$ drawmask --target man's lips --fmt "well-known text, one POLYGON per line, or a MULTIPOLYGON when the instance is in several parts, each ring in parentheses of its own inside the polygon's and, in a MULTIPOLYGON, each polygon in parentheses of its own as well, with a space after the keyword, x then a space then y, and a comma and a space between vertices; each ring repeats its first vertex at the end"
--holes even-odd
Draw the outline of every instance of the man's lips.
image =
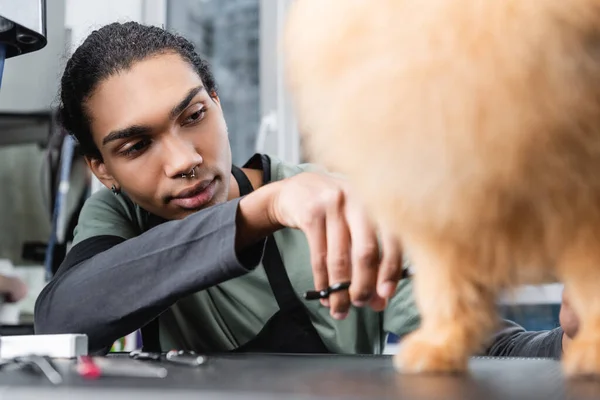
POLYGON ((170 203, 185 209, 197 209, 211 201, 215 194, 216 180, 214 179, 201 181, 189 188, 182 191, 170 200, 170 203))

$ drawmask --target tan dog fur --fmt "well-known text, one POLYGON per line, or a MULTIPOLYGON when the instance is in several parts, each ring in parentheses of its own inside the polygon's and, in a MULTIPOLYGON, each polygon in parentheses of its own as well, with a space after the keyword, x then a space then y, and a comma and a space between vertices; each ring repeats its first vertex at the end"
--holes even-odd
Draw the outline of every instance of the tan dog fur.
POLYGON ((405 339, 394 363, 405 372, 461 371, 467 368, 468 357, 480 350, 496 325, 495 302, 500 291, 524 283, 537 283, 558 279, 564 282, 582 326, 562 362, 568 374, 600 374, 600 0, 295 0, 287 21, 284 45, 287 78, 310 160, 347 175, 359 191, 376 220, 399 236, 415 268, 415 297, 422 315, 422 327, 405 339))

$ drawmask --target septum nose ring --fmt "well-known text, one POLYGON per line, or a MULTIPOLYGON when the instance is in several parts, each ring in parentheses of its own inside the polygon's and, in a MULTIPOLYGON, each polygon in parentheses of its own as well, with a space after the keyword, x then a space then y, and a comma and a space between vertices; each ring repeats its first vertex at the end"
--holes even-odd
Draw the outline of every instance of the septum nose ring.
POLYGON ((181 174, 181 177, 184 178, 195 178, 195 168, 196 167, 192 168, 190 172, 186 174, 185 173, 181 174))

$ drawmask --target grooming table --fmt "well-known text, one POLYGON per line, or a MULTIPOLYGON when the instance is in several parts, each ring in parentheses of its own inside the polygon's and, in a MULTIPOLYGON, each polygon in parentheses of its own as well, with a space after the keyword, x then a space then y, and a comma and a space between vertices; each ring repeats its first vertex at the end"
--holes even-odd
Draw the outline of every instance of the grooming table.
MULTIPOLYGON (((166 378, 101 377, 97 380, 85 380, 72 371, 74 361, 60 360, 55 362, 63 373, 64 384, 53 386, 43 377, 15 371, 0 372, 0 399, 80 399, 91 400, 106 398, 113 400, 130 399, 216 399, 277 399, 281 400, 304 399, 393 399, 397 400, 462 399, 484 400, 563 399, 587 399, 600 398, 600 381, 569 381, 564 379, 558 362, 544 359, 510 359, 474 358, 471 362, 471 372, 467 375, 423 376, 398 374, 394 371, 391 356, 250 355, 210 356, 206 364, 193 368, 162 362, 136 361, 164 366, 169 370, 166 378)), ((132 362, 121 355, 121 362, 132 362)))

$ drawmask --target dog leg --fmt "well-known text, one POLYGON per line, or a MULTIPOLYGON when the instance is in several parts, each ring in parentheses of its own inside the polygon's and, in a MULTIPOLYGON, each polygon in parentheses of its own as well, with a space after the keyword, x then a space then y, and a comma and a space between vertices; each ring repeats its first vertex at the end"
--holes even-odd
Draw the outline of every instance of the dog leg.
POLYGON ((479 268, 472 256, 445 244, 440 246, 430 243, 414 243, 408 249, 415 268, 414 285, 415 300, 421 312, 422 320, 420 328, 406 337, 400 344, 399 350, 394 359, 394 364, 399 371, 409 373, 448 372, 459 372, 467 370, 469 358, 479 350, 492 332, 496 321, 495 294, 490 283, 484 279, 487 274, 479 268))
POLYGON ((563 361, 563 369, 566 375, 571 377, 580 376, 595 376, 600 377, 600 248, 597 240, 590 240, 581 243, 566 252, 563 260, 559 265, 559 272, 565 285, 571 306, 579 320, 579 328, 575 337, 564 352, 563 361))

